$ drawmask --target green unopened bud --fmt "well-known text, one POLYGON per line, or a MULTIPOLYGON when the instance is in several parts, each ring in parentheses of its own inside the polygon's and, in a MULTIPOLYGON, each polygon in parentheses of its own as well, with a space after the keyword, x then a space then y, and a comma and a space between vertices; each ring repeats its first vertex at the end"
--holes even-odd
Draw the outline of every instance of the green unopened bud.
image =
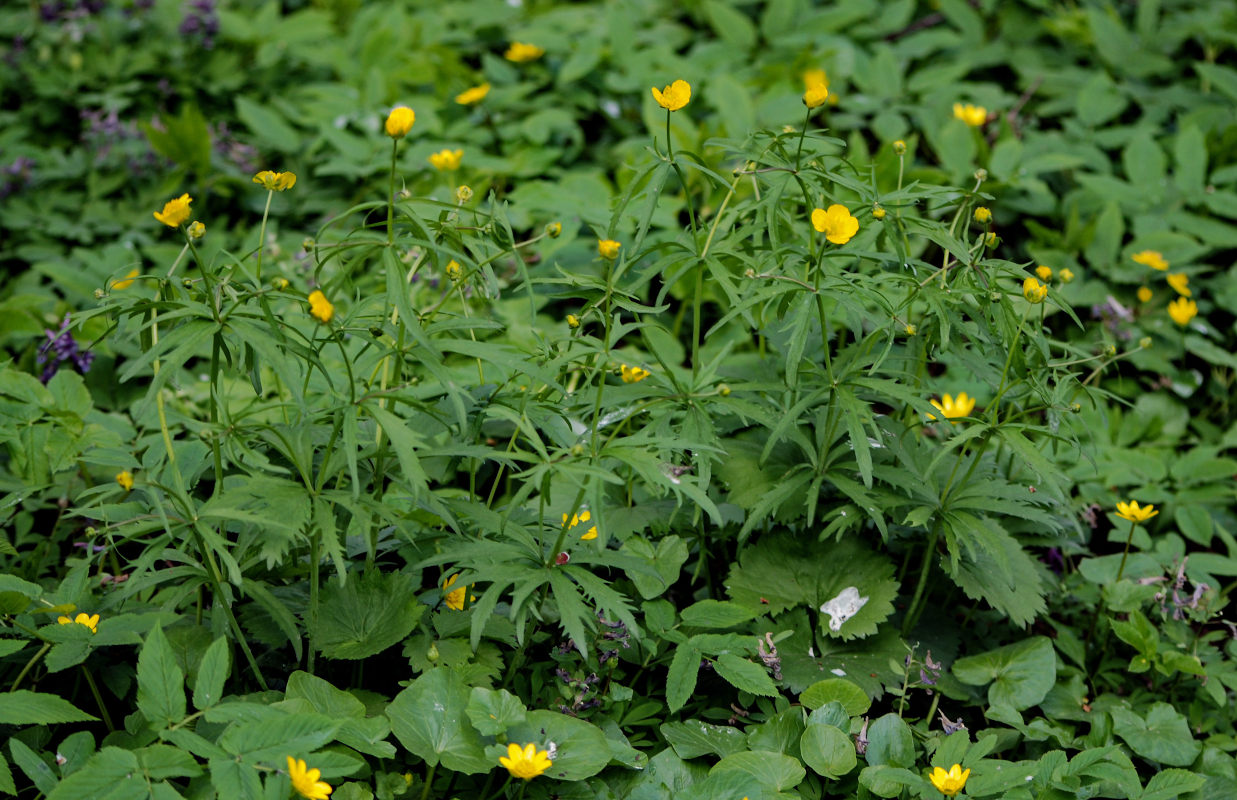
POLYGON ((581 456, 585 454, 585 448, 583 444, 578 443, 573 445, 570 451, 573 456, 581 456))
POLYGON ((202 239, 206 232, 206 227, 201 221, 195 221, 188 226, 187 231, 189 238, 196 241, 202 239))
POLYGON ((1146 349, 1151 347, 1153 342, 1151 337, 1147 336, 1140 339, 1139 344, 1141 348, 1146 349))
POLYGON ((892 146, 896 155, 903 156, 907 151, 907 144, 902 140, 896 140, 892 146))
POLYGON ((562 222, 552 222, 546 225, 545 232, 550 238, 558 238, 562 232, 562 222))
POLYGON ((728 397, 731 393, 731 388, 727 384, 723 383, 718 385, 717 390, 718 394, 722 397, 728 397))
POLYGON ((436 663, 440 658, 440 654, 435 642, 431 644, 426 654, 426 659, 432 663, 436 663))
POLYGON ((988 179, 988 173, 986 169, 980 168, 974 174, 975 180, 982 183, 988 179))

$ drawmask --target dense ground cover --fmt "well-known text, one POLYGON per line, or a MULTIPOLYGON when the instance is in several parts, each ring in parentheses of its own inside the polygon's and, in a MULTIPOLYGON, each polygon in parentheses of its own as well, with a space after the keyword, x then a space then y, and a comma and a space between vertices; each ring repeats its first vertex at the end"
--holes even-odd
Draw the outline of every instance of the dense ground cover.
POLYGON ((1237 796, 1237 626, 1224 618, 1237 567, 1237 279, 1230 268, 1237 241, 1237 11, 1227 3, 849 2, 820 9, 805 0, 664 2, 250 3, 68 0, 0 8, 0 255, 8 276, 0 289, 0 793, 65 798, 748 798, 1229 798, 1237 796))

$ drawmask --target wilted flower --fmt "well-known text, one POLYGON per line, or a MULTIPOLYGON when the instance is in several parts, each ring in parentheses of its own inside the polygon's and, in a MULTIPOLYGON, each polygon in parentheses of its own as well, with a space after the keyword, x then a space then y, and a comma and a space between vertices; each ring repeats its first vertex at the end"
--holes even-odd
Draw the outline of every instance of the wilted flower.
POLYGON ((1137 291, 1137 297, 1140 302, 1145 303, 1149 302, 1153 296, 1152 290, 1146 286, 1141 286, 1137 291))
POLYGON ((320 780, 321 772, 318 768, 308 769, 305 761, 288 756, 287 761, 289 778, 295 791, 308 800, 327 800, 333 789, 329 784, 320 780))
POLYGON ((953 108, 953 114, 955 118, 961 120, 970 127, 977 127, 983 125, 987 119, 988 113, 986 108, 969 104, 954 103, 953 108))
POLYGON ((1035 271, 1040 280, 1046 282, 1051 281, 1053 274, 1053 270, 1049 267, 1045 265, 1039 265, 1035 271))
POLYGON ((498 758, 500 765, 507 768, 513 777, 529 780, 542 774, 553 765, 548 752, 544 750, 538 751, 532 742, 522 747, 515 743, 509 743, 508 748, 508 756, 498 758))
POLYGON ((1198 311, 1197 304, 1191 299, 1184 297, 1179 297, 1168 304, 1167 309, 1169 315, 1176 324, 1184 327, 1197 315, 1198 311))
MULTIPOLYGON (((949 394, 944 394, 940 401, 934 399, 930 400, 931 404, 943 413, 944 417, 951 420, 969 416, 976 404, 975 399, 970 397, 964 392, 960 392, 955 398, 949 394)), ((933 415, 927 415, 931 421, 937 418, 933 415)))
POLYGON ((1159 251, 1145 250, 1134 254, 1130 257, 1137 263, 1142 264, 1159 271, 1163 271, 1167 270, 1169 263, 1159 251))
POLYGON ((961 764, 954 764, 948 772, 939 766, 935 767, 929 777, 931 782, 942 794, 952 797, 957 795, 964 787, 971 771, 970 769, 962 770, 961 764))
POLYGON ((461 164, 463 153, 462 149, 444 149, 436 153, 430 155, 428 159, 432 166, 441 171, 451 171, 458 170, 461 164))
POLYGON ((490 82, 485 82, 477 86, 472 87, 457 95, 455 98, 456 103, 463 105, 473 105, 478 103, 486 97, 491 87, 490 82))
POLYGON ((985 224, 991 221, 992 217, 992 213, 990 209, 981 206, 974 209, 974 218, 978 223, 985 224))
POLYGON ((294 186, 297 179, 295 174, 291 172, 276 172, 269 170, 264 170, 254 175, 252 179, 253 182, 261 185, 269 191, 284 191, 294 186))
POLYGON ((415 114, 413 110, 405 106, 399 106, 392 109, 385 122, 385 130, 387 135, 395 139, 404 138, 411 130, 415 122, 415 114))
POLYGON ((1140 507, 1137 501, 1132 500, 1127 502, 1118 502, 1116 515, 1121 518, 1132 522, 1139 523, 1144 522, 1148 520, 1159 513, 1154 507, 1154 505, 1150 504, 1140 507))
POLYGON ((642 381, 651 374, 649 370, 636 366, 630 366, 626 364, 621 364, 621 378, 624 383, 634 383, 642 381))
POLYGON ((116 482, 127 492, 132 491, 134 484, 134 480, 132 474, 127 469, 117 474, 115 477, 116 482))
POLYGON ((691 97, 691 85, 679 78, 662 90, 653 87, 651 91, 658 104, 669 111, 676 111, 687 105, 691 97))
POLYGON ((75 624, 82 625, 90 629, 92 633, 97 633, 97 626, 100 620, 99 614, 89 615, 83 613, 79 613, 73 618, 62 616, 58 616, 58 624, 62 625, 75 624))
POLYGON ((1047 293, 1047 287, 1039 282, 1035 277, 1027 277, 1023 282, 1023 294, 1025 299, 1032 304, 1037 304, 1041 303, 1045 300, 1047 293))
POLYGON ((173 228, 178 227, 188 219, 191 213, 189 206, 193 199, 186 193, 179 197, 169 201, 165 204, 161 212, 154 212, 154 217, 163 224, 173 228))
POLYGON ((323 292, 319 290, 314 290, 308 297, 311 315, 323 323, 329 323, 333 317, 334 307, 326 297, 323 292))
POLYGON ((1180 295, 1187 297, 1191 297, 1192 293, 1188 286, 1189 277, 1183 273, 1174 273, 1166 276, 1166 282, 1180 295))
POLYGON ((829 242, 840 245, 847 243, 857 232, 859 228, 859 222, 844 205, 832 204, 827 210, 818 208, 812 211, 811 220, 813 227, 819 232, 826 234, 826 238, 829 242))
POLYGON ((598 241, 598 251, 600 256, 607 260, 613 260, 617 258, 621 245, 620 241, 604 239, 598 241))
POLYGON ((515 63, 526 63, 540 58, 544 53, 544 49, 536 45, 518 42, 513 42, 503 56, 507 59, 515 63))

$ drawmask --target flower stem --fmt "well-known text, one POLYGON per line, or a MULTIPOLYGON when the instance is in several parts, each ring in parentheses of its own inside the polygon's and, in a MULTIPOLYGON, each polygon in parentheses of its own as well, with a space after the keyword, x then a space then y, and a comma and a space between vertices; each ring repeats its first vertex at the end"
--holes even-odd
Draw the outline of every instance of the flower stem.
POLYGON ((387 232, 387 245, 390 246, 393 241, 394 192, 398 143, 399 139, 393 139, 389 182, 388 203, 387 232))
POLYGON ((1128 556, 1132 539, 1137 523, 1131 520, 1130 528, 1128 534, 1118 572, 1114 581, 1114 583, 1118 582, 1122 579, 1128 556))
POLYGON ((268 189, 268 196, 266 201, 260 229, 258 248, 258 255, 256 267, 256 279, 260 287, 261 284, 261 271, 262 263, 265 247, 265 233, 269 214, 269 210, 272 202, 274 191, 268 189))
POLYGON ((931 567, 931 563, 936 551, 942 524, 938 518, 933 528, 925 550, 915 591, 903 622, 903 637, 908 634, 918 619, 921 601, 923 597, 931 567))
POLYGON ((17 690, 25 676, 44 655, 51 647, 51 643, 45 642, 40 649, 29 659, 12 684, 9 691, 14 692, 17 690))
POLYGON ((432 782, 436 769, 437 764, 431 764, 428 767, 424 786, 420 796, 420 800, 427 800, 432 782))
POLYGON ((800 164, 800 157, 805 137, 807 127, 811 120, 812 108, 807 108, 804 124, 801 130, 795 157, 794 171, 798 172, 800 164))

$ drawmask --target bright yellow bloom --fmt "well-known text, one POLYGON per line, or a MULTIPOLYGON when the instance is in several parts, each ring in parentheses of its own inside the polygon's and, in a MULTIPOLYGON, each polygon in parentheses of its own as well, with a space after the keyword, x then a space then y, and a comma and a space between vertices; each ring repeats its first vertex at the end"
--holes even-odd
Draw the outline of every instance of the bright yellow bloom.
POLYGON ((996 233, 992 231, 988 231, 983 238, 984 245, 988 248, 994 248, 999 244, 1000 240, 996 233))
POLYGON ((542 774, 552 766, 552 761, 549 757, 548 751, 543 750, 538 751, 532 742, 522 747, 515 743, 509 743, 508 748, 508 756, 498 758, 500 765, 507 768, 513 777, 529 780, 542 774))
POLYGON ((840 245, 847 243, 857 232, 859 228, 859 222, 844 205, 833 204, 826 210, 817 208, 812 212, 811 219, 814 228, 819 232, 826 234, 826 238, 829 242, 840 245))
POLYGON ((1132 259, 1137 263, 1143 264, 1153 269, 1160 271, 1167 270, 1169 263, 1159 251, 1145 250, 1132 255, 1132 259))
POLYGON ((127 492, 132 491, 134 484, 134 480, 132 474, 127 469, 115 475, 116 482, 127 492))
MULTIPOLYGON (((956 398, 948 394, 944 394, 939 402, 935 398, 930 401, 932 405, 942 412, 945 418, 951 420, 969 416, 974 408, 976 403, 975 399, 970 397, 964 392, 960 392, 956 398)), ((937 418, 933 415, 927 415, 931 421, 937 418)))
POLYGON ((626 364, 621 364, 621 378, 624 383, 633 383, 642 381, 650 375, 650 371, 637 366, 631 367, 626 364))
POLYGON ((458 262, 453 259, 445 266, 445 274, 453 281, 459 281, 462 276, 462 267, 458 262))
POLYGON ((874 203, 872 210, 872 214, 873 218, 879 221, 884 219, 887 213, 886 209, 878 203, 874 203))
POLYGON ((907 336, 913 336, 917 334, 917 327, 913 324, 908 323, 905 326, 904 330, 907 336))
POLYGON ((598 250, 601 257, 607 260, 613 260, 617 258, 621 245, 620 241, 604 239, 598 241, 598 250))
POLYGON ((828 86, 821 83, 821 85, 810 86, 805 91, 801 101, 810 109, 815 109, 829 101, 830 96, 828 86))
POLYGON ((473 190, 468 185, 462 185, 456 188, 456 196, 458 202, 461 206, 473 198, 473 190))
POLYGON ((486 97, 491 87, 490 82, 485 82, 477 86, 472 87, 457 95, 455 98, 456 103, 463 105, 473 105, 478 103, 486 97))
POLYGON ((815 87, 828 86, 828 80, 826 71, 822 69, 809 69, 802 74, 805 90, 811 89, 815 87))
POLYGON ((566 316, 566 320, 570 328, 574 329, 579 328, 581 323, 580 319, 577 315, 573 314, 569 314, 566 316))
MULTIPOLYGON (((567 514, 562 514, 562 522, 564 527, 568 529, 574 528, 581 523, 588 523, 591 519, 591 511, 585 510, 577 515, 572 515, 569 524, 567 514)), ((596 539, 598 535, 597 526, 593 525, 579 538, 583 541, 587 541, 596 539)))
POLYGON ((203 238, 206 232, 206 227, 201 221, 195 221, 188 226, 187 231, 189 237, 195 241, 203 238))
POLYGON ((954 103, 953 108, 953 114, 955 118, 961 120, 970 127, 977 127, 982 125, 987 121, 988 112, 986 108, 969 104, 954 103))
POLYGON ((286 290, 290 284, 286 278, 275 278, 272 282, 272 286, 280 290, 286 290))
POLYGON ((1183 273, 1174 273, 1166 276, 1166 280, 1171 287, 1180 295, 1187 297, 1191 297, 1192 293, 1188 286, 1189 277, 1183 273))
POLYGON ((395 139, 402 139, 409 133, 415 122, 415 114, 413 110, 405 106, 399 106, 392 109, 385 122, 385 130, 387 135, 395 139))
POLYGON ((319 320, 323 323, 329 323, 333 317, 334 307, 321 290, 315 290, 308 297, 311 315, 319 320))
POLYGON ((1197 304, 1191 299, 1184 297, 1179 297, 1168 304, 1167 309, 1169 315, 1177 325, 1185 327, 1197 314, 1198 312, 1197 304))
POLYGON ((1062 282, 1067 283, 1071 282, 1075 276, 1073 272, 1068 268, 1064 268, 1059 272, 1059 276, 1062 282))
POLYGON ((186 193, 179 197, 169 201, 165 204, 161 212, 154 212, 154 217, 163 224, 173 228, 178 227, 188 219, 191 213, 189 208, 192 198, 186 193))
POLYGON ((67 616, 61 616, 57 618, 60 625, 77 624, 83 625, 90 629, 92 633, 97 633, 97 628, 100 618, 99 614, 89 615, 82 613, 78 613, 74 619, 67 616))
POLYGON ((1137 291, 1138 300, 1143 303, 1147 303, 1152 299, 1153 295, 1152 291, 1147 286, 1142 286, 1137 291))
POLYGON ((950 797, 956 796, 963 789, 971 771, 970 769, 962 770, 961 764, 954 764, 948 772, 939 766, 934 768, 929 777, 933 785, 943 794, 950 797))
POLYGON ((122 290, 126 289, 134 283, 134 279, 140 274, 138 269, 133 269, 126 275, 124 279, 116 280, 110 285, 113 290, 122 290))
POLYGON ((1047 286, 1043 285, 1035 277, 1027 277, 1023 283, 1023 294, 1025 299, 1032 304, 1037 304, 1041 303, 1045 300, 1047 293, 1047 286))
POLYGON ((288 767, 287 771, 294 790, 308 800, 327 800, 333 789, 329 784, 320 780, 321 773, 319 769, 308 769, 305 761, 288 756, 287 761, 288 767))
POLYGON ((503 56, 507 59, 515 63, 524 63, 536 60, 544 54, 544 49, 536 45, 517 42, 513 42, 503 56))
POLYGON ((436 153, 430 155, 428 159, 432 166, 441 171, 454 171, 459 169, 462 159, 463 153, 463 149, 448 150, 450 149, 444 149, 436 153))
POLYGON ((981 224, 985 224, 991 221, 992 217, 992 213, 990 209, 981 206, 976 208, 974 211, 974 219, 981 224))
POLYGON ((297 178, 295 174, 291 172, 281 172, 277 173, 269 170, 258 172, 253 178, 253 182, 261 185, 269 191, 284 191, 291 188, 295 185, 297 178))
POLYGON ((662 90, 653 87, 651 91, 655 99, 660 106, 670 111, 678 111, 689 103, 691 96, 691 85, 679 78, 662 90))
POLYGON ((1151 503, 1144 506, 1140 507, 1137 501, 1132 500, 1128 502, 1117 502, 1117 516, 1132 522, 1139 523, 1144 522, 1148 520, 1159 513, 1151 503))
POLYGON ((1047 282, 1051 281, 1053 276, 1053 271, 1050 267, 1043 265, 1039 265, 1035 271, 1040 280, 1047 282))
POLYGON ((464 586, 455 589, 451 589, 459 577, 458 573, 450 576, 443 582, 442 589, 444 593, 444 602, 447 607, 453 610, 462 611, 465 607, 465 601, 467 592, 470 587, 464 586))

